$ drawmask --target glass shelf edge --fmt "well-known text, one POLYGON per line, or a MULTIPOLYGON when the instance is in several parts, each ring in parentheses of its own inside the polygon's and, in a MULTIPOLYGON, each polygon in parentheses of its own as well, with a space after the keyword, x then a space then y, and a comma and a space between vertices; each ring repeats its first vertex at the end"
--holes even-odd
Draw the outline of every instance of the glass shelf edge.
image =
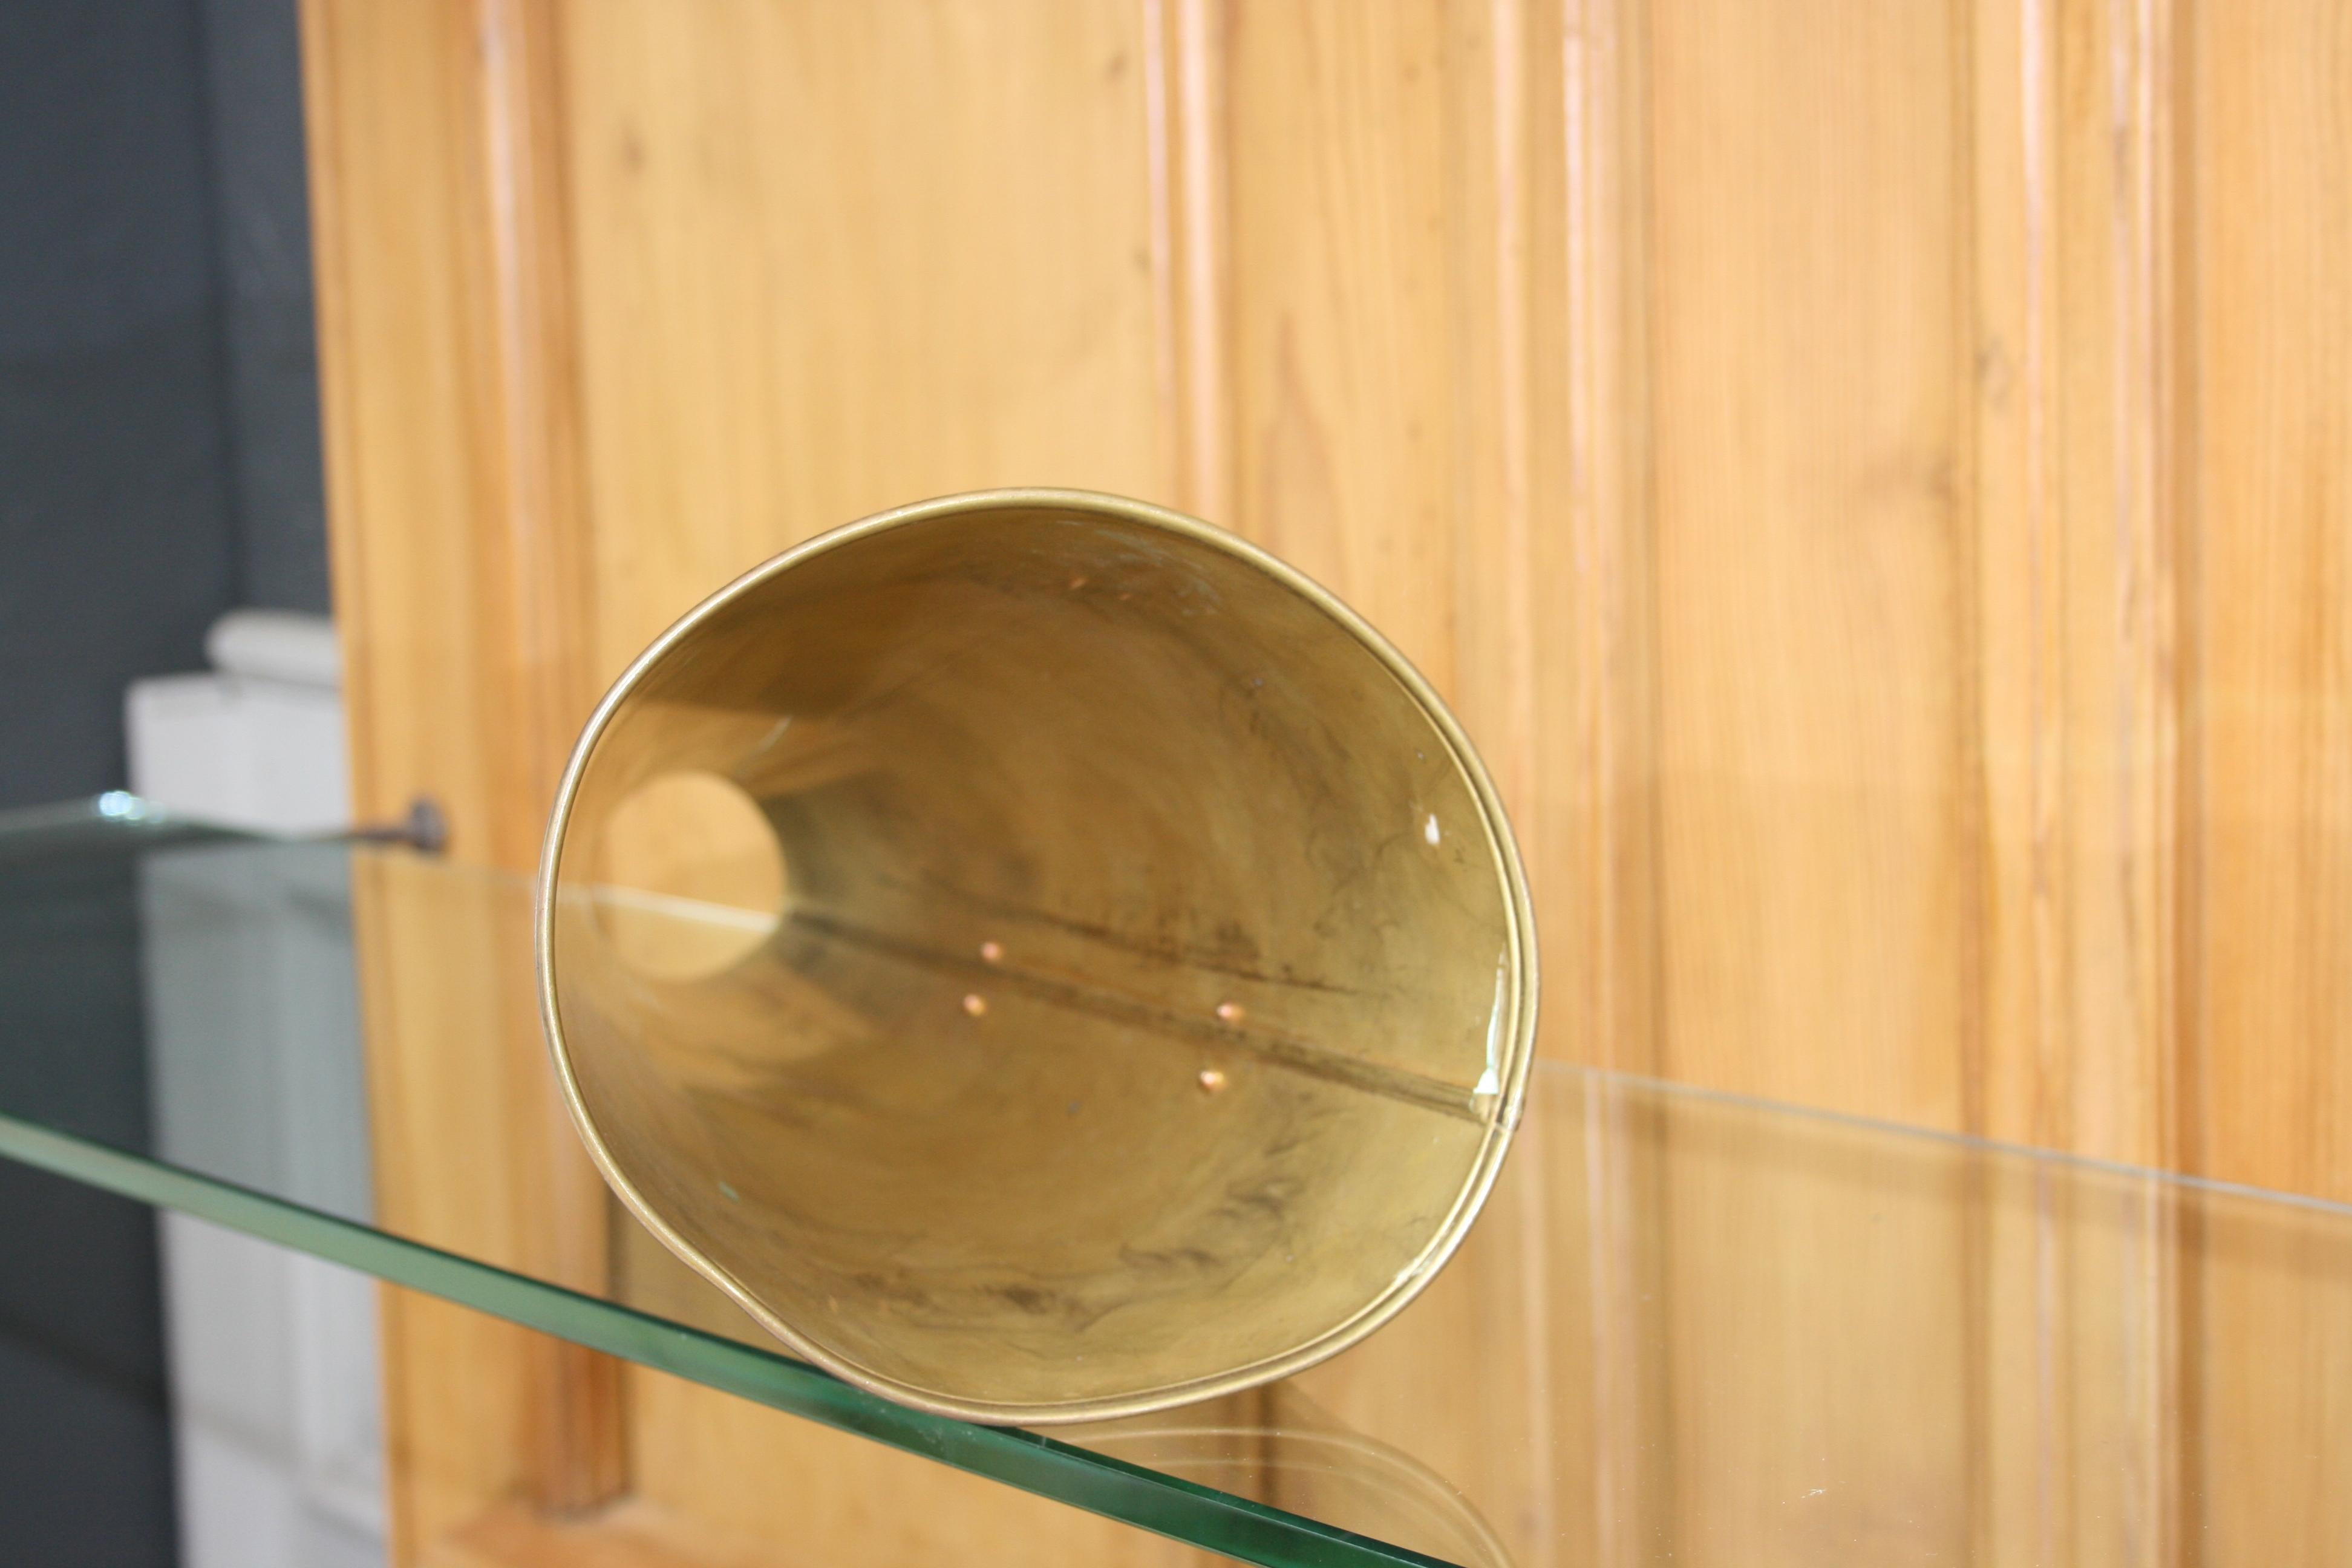
POLYGON ((1535 1071, 1573 1075, 1591 1088, 1636 1093, 1926 1144, 1970 1154, 2035 1164, 2063 1172, 2127 1181, 2189 1196, 2226 1198, 2301 1210, 2337 1219, 2352 1220, 2352 1202, 2137 1163, 1809 1104, 1586 1064, 1538 1059, 1535 1071))
POLYGON ((1267 1568, 1455 1568, 1443 1561, 1020 1429, 981 1426, 929 1415, 871 1396, 814 1367, 415 1242, 242 1187, 163 1166, 107 1146, 0 1114, 0 1156, 132 1200, 193 1215, 535 1330, 1141 1529, 1267 1568), (1205 1531, 1179 1527, 1186 1511, 1214 1514, 1217 1524, 1205 1531), (495 1306, 461 1289, 468 1281, 491 1288, 502 1300, 495 1306))

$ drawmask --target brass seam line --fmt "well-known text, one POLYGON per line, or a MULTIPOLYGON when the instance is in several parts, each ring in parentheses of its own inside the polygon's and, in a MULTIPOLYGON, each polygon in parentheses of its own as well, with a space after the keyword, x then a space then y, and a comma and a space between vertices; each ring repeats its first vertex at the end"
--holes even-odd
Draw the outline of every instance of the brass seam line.
POLYGON ((1494 1100, 1468 1088, 1411 1071, 1340 1055, 1307 1042, 1238 1025, 1192 1019, 1168 1011, 1163 1005, 1117 992, 944 952, 868 930, 824 913, 796 908, 787 915, 788 923, 869 952, 1024 994, 1029 997, 1195 1042, 1239 1050, 1272 1066, 1440 1112, 1484 1128, 1493 1120, 1480 1101, 1494 1100))

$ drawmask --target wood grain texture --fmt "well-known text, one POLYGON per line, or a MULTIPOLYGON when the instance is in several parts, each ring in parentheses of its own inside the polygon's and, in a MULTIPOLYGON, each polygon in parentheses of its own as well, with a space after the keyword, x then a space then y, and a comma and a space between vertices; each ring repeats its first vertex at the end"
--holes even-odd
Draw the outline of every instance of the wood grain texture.
MULTIPOLYGON (((594 695, 583 660, 570 651, 580 626, 566 334, 556 329, 567 269, 546 162, 547 16, 506 0, 383 8, 318 0, 303 11, 331 531, 358 816, 387 820, 427 795, 447 814, 453 855, 479 865, 529 865, 567 741, 594 695)), ((417 973, 390 952, 372 955, 366 977, 373 1071, 406 1076, 419 1094, 374 1100, 381 1198, 389 1214, 463 1198, 481 1177, 459 1151, 501 1147, 516 1207, 509 1216, 552 1275, 593 1286, 603 1272, 604 1192, 567 1127, 545 1070, 520 933, 500 933, 495 984, 417 973), (486 1057, 436 1057, 452 1037, 408 1024, 420 1002, 436 1009, 493 1008, 497 1047, 486 1057), (489 1131, 474 1125, 482 1060, 510 1062, 520 1079, 489 1131)), ((625 1468, 618 1368, 579 1348, 469 1321, 442 1303, 388 1295, 384 1342, 394 1444, 394 1541, 409 1553, 478 1503, 520 1483, 553 1508, 583 1508, 613 1495, 625 1468), (488 1435, 520 1433, 516 1454, 488 1435)))
MULTIPOLYGON (((2195 6, 2179 21, 2177 163, 2183 219, 2173 239, 2182 277, 2183 388, 2174 426, 2189 518, 2187 768, 2189 996, 2181 1103, 2185 1157, 2214 1174, 2344 1199, 2352 1196, 2352 987, 2341 955, 2352 924, 2352 20, 2336 5, 2292 4, 2242 9, 2195 6)), ((2334 1395, 2347 1351, 2341 1328, 2313 1309, 2317 1282, 2342 1275, 2341 1251, 2278 1221, 2264 1235, 2207 1249, 2182 1286, 2183 1320, 2209 1354, 2189 1368, 2183 1389, 2197 1422, 2187 1434, 2182 1527, 2203 1545, 2202 1562, 2313 1560, 2311 1542, 2345 1525, 2345 1490, 2331 1461, 2347 1442, 2347 1405, 2334 1395)))
POLYGON ((995 484, 1047 482, 1164 496, 1173 461, 1160 414, 1142 16, 1134 6, 722 5, 682 26, 674 6, 648 3, 578 8, 565 31, 567 143, 581 255, 576 292, 597 603, 595 666, 607 679, 671 619, 736 574, 821 530, 918 498, 995 484))
POLYGON ((434 1547, 424 1562, 424 1568, 785 1568, 807 1561, 755 1540, 731 1536, 697 1521, 679 1518, 633 1500, 593 1516, 555 1520, 522 1504, 510 1502, 494 1507, 434 1547))
POLYGON ((1981 1052, 1972 992, 1980 839, 1970 816, 1971 570, 1960 452, 1966 342, 1958 287, 1965 209, 1954 188, 1967 129, 1951 17, 1942 9, 1688 5, 1654 7, 1649 39, 1649 251, 1660 867, 1663 1065, 1671 1075, 1940 1126, 1967 1121, 1967 1068, 1981 1052))
POLYGON ((2186 174, 2193 215, 2183 236, 2192 293, 2187 345, 2195 371, 2181 436, 2195 473, 2195 849, 2199 858, 2196 1136, 2200 1164, 2220 1175, 2352 1198, 2352 972, 2341 959, 2352 931, 2352 293, 2344 283, 2352 239, 2347 174, 2352 157, 2352 32, 2336 6, 2290 4, 2245 12, 2196 9, 2186 45, 2186 174))
MULTIPOLYGON (((840 1562, 968 1562, 981 1564, 1023 1563, 1025 1521, 1016 1517, 991 1521, 954 1507, 927 1528, 889 1521, 850 1542, 833 1543, 803 1532, 786 1535, 746 1531, 632 1499, 592 1515, 555 1520, 518 1502, 497 1506, 436 1546, 424 1568, 817 1568, 840 1562), (951 1533, 959 1526, 993 1527, 977 1539, 951 1533)), ((1122 1544, 1111 1532, 1124 1528, 1105 1523, 1103 1544, 1116 1556, 1122 1544)), ((1165 1561, 1184 1562, 1171 1543, 1165 1561)), ((923 1462, 898 1455, 907 1466, 923 1462)), ((919 1471, 907 1479, 922 1486, 919 1471)))
MULTIPOLYGON (((2275 50, 2319 83, 2336 56, 2230 29, 2192 48, 2164 9, 2075 3, 1820 18, 1629 1, 1255 10, 1174 1, 1080 14, 719 5, 689 28, 663 7, 604 6, 514 29, 513 65, 427 95, 336 93, 321 163, 358 179, 366 147, 398 142, 402 170, 437 169, 439 207, 393 185, 322 241, 331 337, 367 345, 368 375, 329 370, 362 786, 373 813, 425 786, 457 810, 460 850, 520 864, 569 718, 647 636, 719 580, 814 530, 910 494, 1018 478, 1097 484, 1198 505, 1298 560, 1364 607, 1456 699, 1517 806, 1556 939, 1557 1052, 2122 1156, 2160 1158, 2205 1114, 2174 1103, 2190 976, 2211 969, 2198 1018, 2253 1029, 2263 994, 2335 1007, 2324 986, 2268 969, 2325 948, 2328 882, 2303 900, 2312 938, 2255 942, 2210 912, 2273 868, 2235 823, 2291 816, 2282 747, 2327 749, 2332 623, 2257 610, 2294 590, 2324 603, 2336 426, 2332 99, 2255 89, 2275 50), (496 136, 472 119, 479 95, 508 106, 496 136), (751 61, 806 76, 783 93, 751 61)), ((365 38, 377 56, 462 55, 458 13, 422 12, 365 38)))
MULTIPOLYGON (((2259 1411, 2283 1394, 2277 1357, 2253 1365, 2172 1336, 2169 1275, 2218 1267, 2249 1310, 2294 1324, 2323 1364, 2341 1353, 2343 1291, 2320 1282, 2333 1253, 2288 1210, 2265 1228, 2127 1173, 2026 1162, 1976 1143, 1899 1136, 1863 1121, 1805 1119, 1718 1097, 1685 1097, 1562 1073, 1540 1083, 1493 1210, 1443 1279, 1381 1337, 1295 1382, 1367 1443, 1394 1442, 1461 1483, 1518 1565, 1944 1561, 2149 1564, 2198 1562, 2178 1504, 2225 1472, 2233 1530, 2293 1555, 2293 1542, 2334 1540, 2334 1503, 2316 1479, 2342 1405, 2326 1395, 2285 1400, 2310 1447, 2275 1455, 2292 1521, 2264 1538, 2251 1481, 2267 1448, 2259 1411), (2184 1434, 2175 1419, 2184 1375, 2234 1423, 2184 1434), (2189 1210, 2231 1238, 2227 1257, 2184 1241, 2189 1210)), ((1277 1499, 1313 1497, 1310 1451, 1277 1441, 1269 1463, 1277 1499)))
MULTIPOLYGON (((1094 485, 1190 508, 1281 552, 1362 608, 1454 701, 1501 783, 1527 853, 1545 951, 1544 1052, 1860 1113, 2352 1198, 2352 987, 2337 952, 2352 926, 2352 37, 2332 5, 2054 0, 1867 8, 1813 0, 1458 0, 830 5, 802 0, 308 4, 334 553, 363 811, 442 797, 465 857, 526 866, 551 776, 593 694, 669 619, 736 572, 821 529, 919 495, 1008 481, 1094 485)), ((1769 1429, 1815 1432, 1842 1394, 1735 1375, 1740 1311, 1790 1338, 1824 1313, 1865 1339, 1910 1309, 1838 1301, 1866 1205, 1832 1182, 1769 1210, 1626 1125, 1593 1167, 1551 1171, 1489 1223, 1591 1205, 1590 1246, 1528 1275, 1450 1279, 1405 1336, 1540 1341, 1562 1381, 1588 1363, 1594 1416, 1551 1394, 1465 1416, 1423 1375, 1354 1370, 1310 1391, 1341 1418, 1428 1420, 1470 1468, 1542 1430, 1588 1491, 1510 1478, 1504 1534, 1534 1561, 1643 1562, 1661 1540, 1725 1559, 1732 1500, 1800 1479, 1796 1463, 1746 1466, 1769 1429), (1811 1238, 1784 1255, 1738 1251, 1748 1232, 1811 1238), (1591 1510, 1589 1538, 1531 1522, 1591 1510)), ((1899 1366, 1925 1436, 1846 1458, 1937 1516, 1948 1555, 2189 1563, 2208 1527, 2262 1541, 2256 1465, 2222 1446, 2252 1370, 2203 1363, 2218 1333, 2294 1342, 2293 1263, 2210 1268, 2189 1215, 2085 1216, 2035 1199, 1900 1240, 1920 1301, 1971 1301, 1899 1366), (2100 1443, 2123 1457, 2098 1486, 2054 1500, 2035 1490, 2051 1458, 2100 1443), (2065 1281, 2130 1292, 2130 1310, 2070 1317, 2065 1281), (2129 1541, 2098 1531, 2123 1513, 2167 1522, 2129 1541)), ((701 1391, 643 1386, 635 1441, 710 1459, 641 1472, 648 1507, 843 1544, 905 1480, 877 1459, 701 1391), (806 1464, 829 1515, 747 1480, 806 1464)), ((431 1516, 446 1525, 510 1481, 486 1443, 476 1489, 431 1516)), ((1104 1542, 1023 1519, 1047 1555, 1104 1542)))
POLYGON ((1528 850, 1543 926, 1549 989, 1543 1037, 1548 1054, 1638 1072, 1662 1071, 1657 736, 1658 717, 1649 289, 1648 17, 1641 0, 1569 0, 1530 9, 1529 102, 1538 115, 1555 96, 1543 62, 1558 58, 1559 136, 1541 119, 1530 129, 1531 395, 1535 400, 1529 468, 1537 519, 1526 571, 1540 605, 1536 741, 1543 811, 1528 850), (1544 154, 1561 149, 1556 170, 1544 154))
MULTIPOLYGON (((361 961, 378 1218, 397 1234, 541 1277, 566 1279, 584 1237, 602 1238, 601 1217, 551 1213, 549 1171, 572 1153, 569 1131, 546 1099, 528 963, 528 906, 520 896, 492 901, 415 862, 366 857, 354 864, 354 932, 361 961)), ((387 1289, 384 1335, 392 1539, 398 1561, 415 1562, 446 1533, 509 1493, 521 1492, 559 1509, 583 1506, 576 1489, 588 1480, 611 1487, 619 1478, 581 1467, 580 1436, 600 1433, 609 1412, 581 1405, 602 1389, 580 1366, 583 1352, 446 1302, 387 1289)))
MULTIPOLYGON (((1170 77, 1168 33, 1204 20, 1124 5, 737 5, 709 8, 681 27, 674 6, 648 4, 572 8, 563 27, 564 149, 580 265, 572 284, 585 440, 583 476, 593 569, 595 680, 610 679, 662 626, 729 577, 823 529, 925 495, 1016 482, 1072 484, 1168 499, 1218 461, 1171 408, 1172 386, 1217 374, 1191 328, 1215 266, 1194 248, 1179 257, 1169 207, 1202 177, 1201 83, 1170 77)), ((635 1494, 649 1505, 785 1544, 809 1561, 916 1561, 994 1552, 1042 1561, 1169 1560, 1191 1555, 1138 1532, 891 1454, 692 1385, 647 1373, 631 1378, 635 1494)))
MULTIPOLYGON (((1622 106, 1570 102, 1570 73, 1584 87, 1606 66, 1571 60, 1568 22, 1553 5, 1444 4, 1370 7, 1334 4, 1232 9, 1206 69, 1222 81, 1227 129, 1227 362, 1233 390, 1234 526, 1297 563, 1366 612, 1456 706, 1505 794, 1537 895, 1547 982, 1543 1050, 1653 1067, 1635 1019, 1646 1019, 1646 934, 1622 879, 1647 858, 1588 829, 1642 819, 1650 786, 1615 769, 1640 721, 1590 677, 1626 650, 1622 591, 1592 570, 1622 546, 1621 437, 1589 400, 1614 395, 1626 365, 1580 363, 1565 352, 1571 330, 1612 310, 1626 258, 1614 229, 1594 234, 1595 209, 1622 195, 1615 169, 1568 139, 1571 115, 1612 116, 1622 106), (1608 182, 1573 214, 1561 198, 1571 176, 1608 182)), ((1585 1382, 1591 1337, 1622 1325, 1573 1325, 1596 1263, 1577 1251, 1550 1274, 1554 1223, 1539 1135, 1523 1135, 1506 1184, 1479 1224, 1508 1243, 1470 1247, 1379 1344, 1294 1380, 1308 1400, 1353 1429, 1394 1438, 1467 1492, 1515 1563, 1580 1562, 1581 1521, 1628 1544, 1655 1518, 1650 1479, 1622 1471, 1580 1490, 1623 1434, 1598 1442, 1571 1386, 1610 1397, 1643 1430, 1659 1426, 1648 1385, 1585 1382), (1528 1364, 1550 1366, 1555 1335, 1567 1350, 1559 1382, 1494 1395, 1528 1364)), ((1270 1462, 1276 1500, 1311 1508, 1320 1494, 1308 1444, 1276 1442, 1270 1462)))
POLYGON ((339 626, 343 637, 359 816, 393 818, 418 794, 431 794, 450 817, 452 854, 477 864, 527 865, 533 859, 556 770, 594 693, 577 641, 586 612, 575 582, 580 517, 567 498, 577 457, 569 436, 568 335, 552 330, 566 269, 531 107, 541 100, 545 17, 508 0, 447 0, 394 11, 315 0, 303 16, 322 331, 321 383, 339 626))
POLYGON ((660 1373, 635 1369, 630 1394, 638 1436, 636 1483, 638 1496, 667 1510, 769 1545, 787 1561, 813 1564, 931 1563, 1190 1565, 1224 1561, 1208 1553, 896 1450, 883 1448, 660 1373))

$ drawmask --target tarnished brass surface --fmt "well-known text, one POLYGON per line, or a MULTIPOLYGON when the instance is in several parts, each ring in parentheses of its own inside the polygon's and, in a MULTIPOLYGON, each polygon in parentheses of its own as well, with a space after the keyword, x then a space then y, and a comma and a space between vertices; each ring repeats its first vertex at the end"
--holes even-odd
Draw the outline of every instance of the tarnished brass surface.
POLYGON ((1455 722, 1403 658, 1329 595, 1263 552, 1204 524, 1133 501, 1069 491, 1018 489, 928 501, 838 530, 751 571, 681 619, 624 674, 585 729, 553 808, 539 885, 538 955, 547 1031, 577 1127, 615 1192, 657 1237, 794 1350, 864 1385, 918 1406, 988 1422, 1096 1420, 1195 1400, 1295 1372, 1369 1333, 1416 1293, 1456 1246, 1493 1181, 1521 1106, 1535 1017, 1535 945, 1522 872, 1496 794, 1455 722), (774 837, 742 855, 782 855, 781 910, 711 910, 709 958, 633 947, 622 825, 679 774, 740 786, 774 837))

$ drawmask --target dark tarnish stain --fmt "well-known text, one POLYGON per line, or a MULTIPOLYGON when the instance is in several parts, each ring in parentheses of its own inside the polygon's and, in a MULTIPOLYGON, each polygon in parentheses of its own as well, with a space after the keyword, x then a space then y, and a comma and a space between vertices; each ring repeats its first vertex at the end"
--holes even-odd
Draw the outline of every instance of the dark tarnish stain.
POLYGON ((1005 967, 901 941, 809 910, 793 910, 788 918, 796 928, 934 969, 991 976, 992 983, 1017 988, 1034 997, 1164 1034, 1209 1040, 1247 1050, 1270 1065, 1412 1103, 1464 1121, 1485 1123, 1486 1112, 1467 1087, 1363 1058, 1330 1052, 1309 1039, 1288 1037, 1268 1030, 1171 1014, 1160 1002, 1005 967))
POLYGON ((1236 921, 1230 918, 1219 924, 1213 934, 1216 951, 1234 964, 1254 963, 1262 956, 1258 942, 1236 921))
POLYGON ((995 1293, 1021 1310, 1036 1315, 1066 1315, 1077 1309, 1078 1304, 1063 1294, 1026 1285, 1008 1285, 998 1288, 995 1293))
POLYGON ((1233 1189, 1217 1211, 1219 1217, 1244 1221, 1277 1217, 1287 1212, 1299 1195, 1300 1184, 1296 1179, 1279 1178, 1252 1187, 1233 1189))
MULTIPOLYGON (((1251 982, 1334 994, 1358 995, 1360 991, 1326 981, 1266 970, 1255 964, 1261 952, 1255 940, 1234 921, 1219 927, 1213 945, 1135 936, 1107 926, 970 892, 926 875, 920 889, 949 897, 1003 920, 1030 921, 1092 940, 1144 957, 1189 966, 1251 982)), ((902 878, 882 877, 885 884, 906 889, 913 886, 902 878)))
POLYGON ((1202 1247, 1193 1247, 1165 1249, 1141 1249, 1127 1246, 1120 1250, 1121 1262, 1140 1268, 1166 1270, 1180 1268, 1197 1271, 1206 1271, 1220 1268, 1222 1261, 1216 1255, 1202 1247))

